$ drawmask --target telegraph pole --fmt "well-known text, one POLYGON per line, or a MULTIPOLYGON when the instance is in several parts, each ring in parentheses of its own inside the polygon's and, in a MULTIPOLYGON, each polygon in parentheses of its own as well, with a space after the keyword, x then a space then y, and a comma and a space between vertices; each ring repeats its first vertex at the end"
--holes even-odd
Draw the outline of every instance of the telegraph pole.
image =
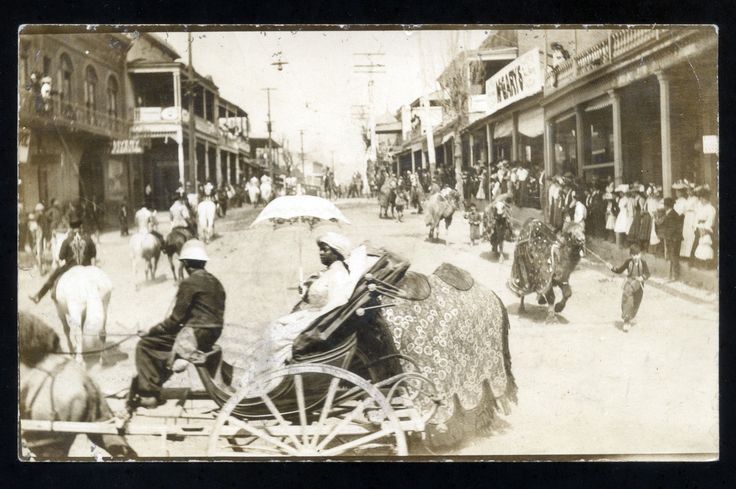
MULTIPOLYGON (((192 61, 192 48, 193 42, 191 32, 188 32, 188 81, 187 85, 188 89, 189 134, 188 147, 190 170, 190 175, 193 175, 194 185, 194 191, 196 192, 197 171, 196 152, 195 146, 196 142, 196 129, 194 117, 194 98, 195 86, 192 61)), ((183 184, 185 194, 187 190, 183 184)))
POLYGON ((271 116, 270 93, 276 88, 265 88, 261 90, 265 90, 267 94, 268 108, 268 119, 267 123, 268 141, 268 152, 269 166, 272 180, 274 177, 273 159, 272 148, 272 140, 271 142, 272 134, 272 121, 271 116))
POLYGON ((375 63, 373 57, 385 56, 385 53, 379 52, 364 52, 362 53, 354 53, 354 56, 364 56, 368 59, 368 64, 354 64, 354 73, 359 74, 368 74, 369 123, 370 139, 369 160, 373 161, 377 161, 376 135, 375 126, 374 87, 374 83, 373 74, 385 73, 385 64, 375 63))

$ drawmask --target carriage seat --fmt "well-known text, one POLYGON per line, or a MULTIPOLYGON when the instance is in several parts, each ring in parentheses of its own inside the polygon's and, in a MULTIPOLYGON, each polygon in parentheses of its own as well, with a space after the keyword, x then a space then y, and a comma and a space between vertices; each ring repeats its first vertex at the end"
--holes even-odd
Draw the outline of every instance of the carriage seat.
POLYGON ((354 331, 362 323, 372 316, 362 317, 371 309, 364 309, 377 304, 376 283, 388 284, 396 288, 411 264, 403 257, 384 249, 378 249, 365 244, 368 257, 379 257, 359 278, 348 301, 343 305, 326 313, 315 320, 296 339, 293 346, 293 355, 295 359, 301 355, 328 350, 354 331), (347 325, 354 326, 350 328, 341 328, 347 325), (349 321, 352 319, 360 319, 360 321, 349 321))

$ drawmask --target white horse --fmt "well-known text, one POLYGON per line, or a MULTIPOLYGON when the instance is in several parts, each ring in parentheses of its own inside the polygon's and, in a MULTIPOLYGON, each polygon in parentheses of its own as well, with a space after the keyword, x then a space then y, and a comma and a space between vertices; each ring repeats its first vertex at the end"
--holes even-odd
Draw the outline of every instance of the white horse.
POLYGON ((77 265, 70 269, 60 277, 56 285, 55 292, 53 297, 59 317, 62 323, 68 344, 69 351, 75 353, 75 360, 81 364, 83 359, 82 353, 86 351, 100 351, 104 346, 106 338, 106 330, 107 312, 112 290, 112 284, 108 276, 99 268, 95 266, 83 266, 77 265))
POLYGON ((131 256, 134 281, 137 280, 137 274, 138 264, 140 260, 144 261, 144 268, 145 280, 154 280, 162 247, 162 243, 155 235, 150 232, 141 232, 139 231, 131 236, 130 241, 131 256))
POLYGON ((247 190, 250 201, 254 208, 258 203, 260 192, 259 185, 258 187, 257 179, 254 183, 253 179, 247 183, 247 190))
POLYGON ((264 204, 269 204, 272 194, 272 185, 269 179, 262 182, 260 186, 261 199, 263 200, 264 204))
POLYGON ((200 239, 206 243, 214 236, 214 225, 216 214, 216 204, 210 199, 205 199, 197 205, 198 224, 200 239))

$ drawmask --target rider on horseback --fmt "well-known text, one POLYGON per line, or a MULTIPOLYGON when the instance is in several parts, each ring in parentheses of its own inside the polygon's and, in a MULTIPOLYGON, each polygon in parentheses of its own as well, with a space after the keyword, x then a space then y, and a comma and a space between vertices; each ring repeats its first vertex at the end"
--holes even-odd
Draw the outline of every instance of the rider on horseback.
POLYGON ((171 226, 172 230, 176 228, 183 228, 189 230, 194 235, 192 228, 192 215, 186 201, 186 197, 178 194, 174 198, 174 202, 169 210, 171 215, 171 226))
POLYGON ((37 294, 29 297, 34 303, 38 303, 59 278, 64 273, 75 265, 89 266, 95 264, 96 254, 96 248, 94 242, 87 236, 82 234, 81 229, 82 223, 80 219, 75 219, 70 223, 71 233, 62 244, 60 250, 59 259, 65 262, 62 266, 54 270, 37 294))

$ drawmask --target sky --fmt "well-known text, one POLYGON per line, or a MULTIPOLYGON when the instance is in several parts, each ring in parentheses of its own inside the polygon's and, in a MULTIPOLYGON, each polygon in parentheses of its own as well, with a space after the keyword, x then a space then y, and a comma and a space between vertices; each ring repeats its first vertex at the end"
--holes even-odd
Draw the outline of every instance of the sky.
MULTIPOLYGON (((251 124, 251 136, 266 137, 267 94, 264 88, 276 88, 271 93, 271 115, 275 140, 280 143, 283 138, 292 154, 297 158, 300 150, 300 130, 304 130, 304 149, 307 159, 315 159, 330 166, 333 156, 337 182, 345 182, 354 171, 365 171, 365 147, 361 137, 360 122, 350 116, 357 110, 355 106, 368 103, 368 75, 355 73, 354 64, 385 64, 384 73, 375 75, 374 104, 377 117, 387 112, 395 113, 402 104, 409 103, 428 91, 436 88, 436 78, 459 49, 475 49, 489 32, 482 30, 408 30, 404 31, 338 31, 198 32, 193 34, 193 65, 200 74, 212 76, 223 97, 237 104, 248 112, 251 124), (277 60, 280 51, 282 60, 288 62, 280 72, 271 63, 277 60), (383 56, 367 57, 353 53, 382 52, 383 56)), ((178 51, 183 61, 187 61, 187 34, 183 32, 160 32, 161 36, 178 51)))

